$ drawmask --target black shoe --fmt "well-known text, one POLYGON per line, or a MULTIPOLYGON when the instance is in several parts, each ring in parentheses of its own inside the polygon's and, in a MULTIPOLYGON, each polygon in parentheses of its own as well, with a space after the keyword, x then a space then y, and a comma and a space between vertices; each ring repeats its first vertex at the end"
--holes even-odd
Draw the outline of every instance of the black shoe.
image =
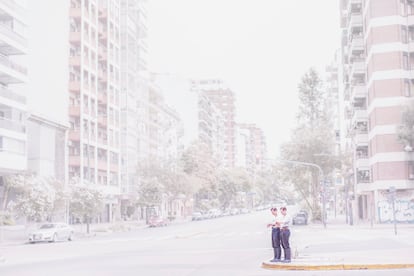
POLYGON ((281 261, 281 262, 285 263, 289 263, 292 261, 289 259, 285 260, 287 259, 281 261))
POLYGON ((274 259, 270 260, 270 262, 281 262, 281 260, 279 259, 274 259))

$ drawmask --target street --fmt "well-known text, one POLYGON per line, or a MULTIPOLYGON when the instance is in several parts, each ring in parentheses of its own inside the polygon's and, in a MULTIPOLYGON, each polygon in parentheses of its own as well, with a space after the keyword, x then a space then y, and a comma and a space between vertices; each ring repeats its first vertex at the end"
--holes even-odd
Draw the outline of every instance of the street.
MULTIPOLYGON (((262 262, 270 260, 272 256, 269 230, 265 226, 269 217, 268 210, 247 214, 178 224, 157 228, 144 228, 129 232, 111 234, 68 242, 0 246, 0 253, 6 260, 0 264, 0 275, 60 275, 181 275, 290 275, 393 275, 413 275, 414 269, 382 270, 310 271, 280 271, 268 270, 261 267, 262 262)), ((347 231, 356 231, 348 226, 336 227, 328 227, 325 231, 321 225, 292 226, 291 244, 295 258, 292 263, 311 257, 328 260, 354 251, 363 250, 371 251, 388 250, 395 256, 394 244, 400 252, 414 252, 414 235, 413 227, 400 229, 399 239, 405 242, 392 239, 379 242, 388 230, 388 226, 376 229, 360 229, 356 235, 349 235, 347 231), (354 247, 363 240, 363 249, 354 247)), ((365 255, 368 260, 374 256, 365 255)), ((365 256, 362 251, 360 256, 365 256)))

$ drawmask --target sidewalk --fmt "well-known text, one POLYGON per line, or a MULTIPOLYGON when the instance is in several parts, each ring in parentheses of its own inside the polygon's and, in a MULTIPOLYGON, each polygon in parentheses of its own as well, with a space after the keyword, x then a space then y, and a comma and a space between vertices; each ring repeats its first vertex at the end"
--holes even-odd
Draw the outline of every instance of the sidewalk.
MULTIPOLYGON (((148 227, 148 226, 144 220, 138 221, 118 221, 111 223, 90 224, 90 234, 87 233, 87 224, 75 224, 69 225, 75 229, 75 239, 82 239, 108 235, 115 233, 124 232, 128 232, 148 227)), ((28 234, 35 229, 39 225, 24 226, 26 225, 17 225, 13 226, 0 226, 0 247, 5 246, 15 245, 27 243, 28 239, 28 234)), ((172 220, 171 224, 177 224, 184 223, 189 221, 189 219, 177 219, 173 221, 172 220)), ((1 254, 0 256, 0 263, 1 261, 1 254)))
POLYGON ((301 232, 295 233, 295 228, 292 228, 292 255, 294 255, 291 263, 281 263, 263 262, 262 267, 267 269, 286 270, 337 270, 360 269, 385 269, 414 268, 414 258, 412 254, 414 251, 414 224, 397 224, 397 235, 394 234, 394 224, 374 224, 366 223, 354 225, 347 225, 340 221, 328 221, 326 230, 322 225, 311 225, 306 228, 306 235, 301 232))
MULTIPOLYGON (((117 232, 126 232, 135 230, 147 227, 144 221, 121 221, 117 222, 110 223, 92 224, 90 226, 90 234, 87 233, 87 224, 77 224, 69 225, 75 229, 75 239, 81 239, 99 236, 109 235, 109 234, 117 232)), ((17 225, 13 226, 0 226, 0 247, 14 245, 23 244, 28 241, 28 234, 35 229, 36 229, 36 225, 27 226, 23 225, 17 225)))

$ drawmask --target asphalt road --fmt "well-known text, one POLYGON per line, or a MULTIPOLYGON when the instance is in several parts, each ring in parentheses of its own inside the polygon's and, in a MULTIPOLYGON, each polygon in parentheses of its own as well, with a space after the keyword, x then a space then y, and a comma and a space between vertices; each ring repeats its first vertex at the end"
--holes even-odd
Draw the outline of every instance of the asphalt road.
MULTIPOLYGON (((25 244, 0 247, 0 253, 6 260, 0 264, 0 276, 36 275, 43 276, 51 275, 55 276, 74 275, 130 275, 161 276, 248 275, 364 275, 414 275, 414 270, 409 270, 325 271, 280 271, 268 270, 261 268, 262 262, 271 259, 272 253, 270 246, 270 232, 265 226, 270 215, 266 211, 247 214, 173 225, 157 228, 145 228, 131 232, 119 233, 104 236, 67 242, 36 244, 25 244)), ((292 226, 291 243, 294 250, 312 239, 312 233, 319 232, 320 226, 292 226)), ((330 250, 341 251, 335 244, 324 244, 322 253, 328 255, 330 250)))

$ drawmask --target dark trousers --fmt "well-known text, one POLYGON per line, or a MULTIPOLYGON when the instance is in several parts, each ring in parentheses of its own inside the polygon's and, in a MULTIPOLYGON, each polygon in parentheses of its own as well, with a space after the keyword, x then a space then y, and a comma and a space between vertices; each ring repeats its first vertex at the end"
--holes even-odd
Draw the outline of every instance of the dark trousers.
POLYGON ((281 229, 280 234, 281 238, 281 242, 284 252, 285 261, 286 260, 290 260, 291 258, 291 251, 289 241, 290 235, 290 231, 287 227, 286 229, 281 229))
POLYGON ((280 228, 272 228, 272 246, 274 250, 274 259, 280 260, 281 256, 281 241, 280 232, 280 228))

